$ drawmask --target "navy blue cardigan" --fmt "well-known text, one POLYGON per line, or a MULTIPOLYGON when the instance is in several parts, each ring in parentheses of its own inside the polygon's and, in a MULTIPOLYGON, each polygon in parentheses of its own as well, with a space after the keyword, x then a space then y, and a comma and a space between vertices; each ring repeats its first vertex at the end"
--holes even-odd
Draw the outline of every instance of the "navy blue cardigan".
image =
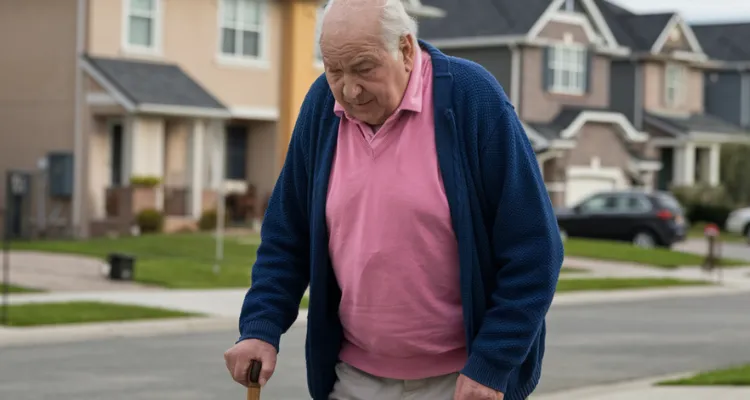
MULTIPOLYGON (((446 55, 421 40, 419 45, 431 54, 434 78, 434 111, 437 154, 459 250, 461 289, 469 359, 462 373, 475 381, 503 392, 506 400, 524 400, 538 384, 544 350, 545 318, 554 294, 563 258, 563 248, 552 206, 533 151, 513 107, 496 79, 478 64, 446 55)), ((271 197, 262 228, 256 263, 252 270, 252 284, 243 303, 240 319, 240 340, 255 338, 269 342, 278 349, 281 335, 288 330, 298 315, 298 306, 309 283, 310 288, 306 348, 308 386, 313 400, 326 400, 336 380, 334 369, 342 340, 342 329, 338 314, 341 292, 334 275, 328 254, 328 234, 325 216, 327 187, 338 134, 339 119, 333 112, 334 100, 325 77, 321 76, 312 86, 303 103, 293 133, 285 162, 271 197)))

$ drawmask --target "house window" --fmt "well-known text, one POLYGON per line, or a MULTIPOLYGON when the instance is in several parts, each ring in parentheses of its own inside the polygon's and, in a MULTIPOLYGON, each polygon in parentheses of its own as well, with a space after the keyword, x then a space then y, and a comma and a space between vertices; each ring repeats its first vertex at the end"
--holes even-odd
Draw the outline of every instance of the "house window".
POLYGON ((682 105, 684 100, 684 91, 686 83, 686 69, 684 66, 675 64, 668 64, 665 69, 665 104, 669 107, 678 107, 682 105))
POLYGON ((226 179, 231 180, 246 180, 247 176, 248 131, 246 126, 242 125, 235 125, 226 127, 226 179))
POLYGON ((586 92, 587 82, 587 51, 584 46, 568 45, 555 45, 548 49, 548 73, 549 79, 548 86, 550 91, 563 94, 580 95, 586 92))
POLYGON ((243 58, 261 58, 263 49, 263 31, 265 20, 265 8, 262 0, 222 0, 221 35, 221 51, 224 55, 243 58))
POLYGON ((159 0, 127 0, 127 44, 132 47, 148 49, 152 49, 156 48, 156 38, 159 0))

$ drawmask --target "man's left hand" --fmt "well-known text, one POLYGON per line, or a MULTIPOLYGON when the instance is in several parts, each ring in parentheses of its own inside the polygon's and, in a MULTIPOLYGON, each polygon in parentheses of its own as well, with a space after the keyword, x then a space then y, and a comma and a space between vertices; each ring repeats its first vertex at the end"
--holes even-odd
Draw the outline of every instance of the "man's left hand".
POLYGON ((457 380, 456 390, 454 396, 454 400, 504 400, 504 394, 482 385, 461 374, 457 380))

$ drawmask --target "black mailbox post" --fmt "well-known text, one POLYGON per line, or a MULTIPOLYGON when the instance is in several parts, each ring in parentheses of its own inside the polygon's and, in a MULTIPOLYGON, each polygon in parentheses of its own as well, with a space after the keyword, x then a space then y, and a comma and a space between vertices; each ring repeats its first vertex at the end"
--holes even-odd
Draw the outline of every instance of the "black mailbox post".
POLYGON ((129 255, 118 253, 113 253, 108 255, 108 261, 110 268, 109 273, 109 277, 111 280, 132 281, 134 276, 135 257, 129 255))

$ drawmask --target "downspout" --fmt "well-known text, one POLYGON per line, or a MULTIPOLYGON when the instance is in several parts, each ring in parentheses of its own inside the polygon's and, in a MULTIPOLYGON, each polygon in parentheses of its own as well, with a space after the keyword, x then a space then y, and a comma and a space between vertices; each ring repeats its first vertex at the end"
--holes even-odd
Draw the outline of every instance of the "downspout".
POLYGON ((84 153, 82 104, 83 92, 83 80, 81 62, 81 56, 83 55, 86 35, 87 16, 87 0, 77 0, 77 7, 76 30, 76 48, 75 73, 74 82, 75 86, 74 103, 74 151, 73 160, 74 166, 72 210, 72 221, 73 235, 80 238, 89 229, 82 229, 83 203, 84 194, 83 185, 83 159, 84 153))

